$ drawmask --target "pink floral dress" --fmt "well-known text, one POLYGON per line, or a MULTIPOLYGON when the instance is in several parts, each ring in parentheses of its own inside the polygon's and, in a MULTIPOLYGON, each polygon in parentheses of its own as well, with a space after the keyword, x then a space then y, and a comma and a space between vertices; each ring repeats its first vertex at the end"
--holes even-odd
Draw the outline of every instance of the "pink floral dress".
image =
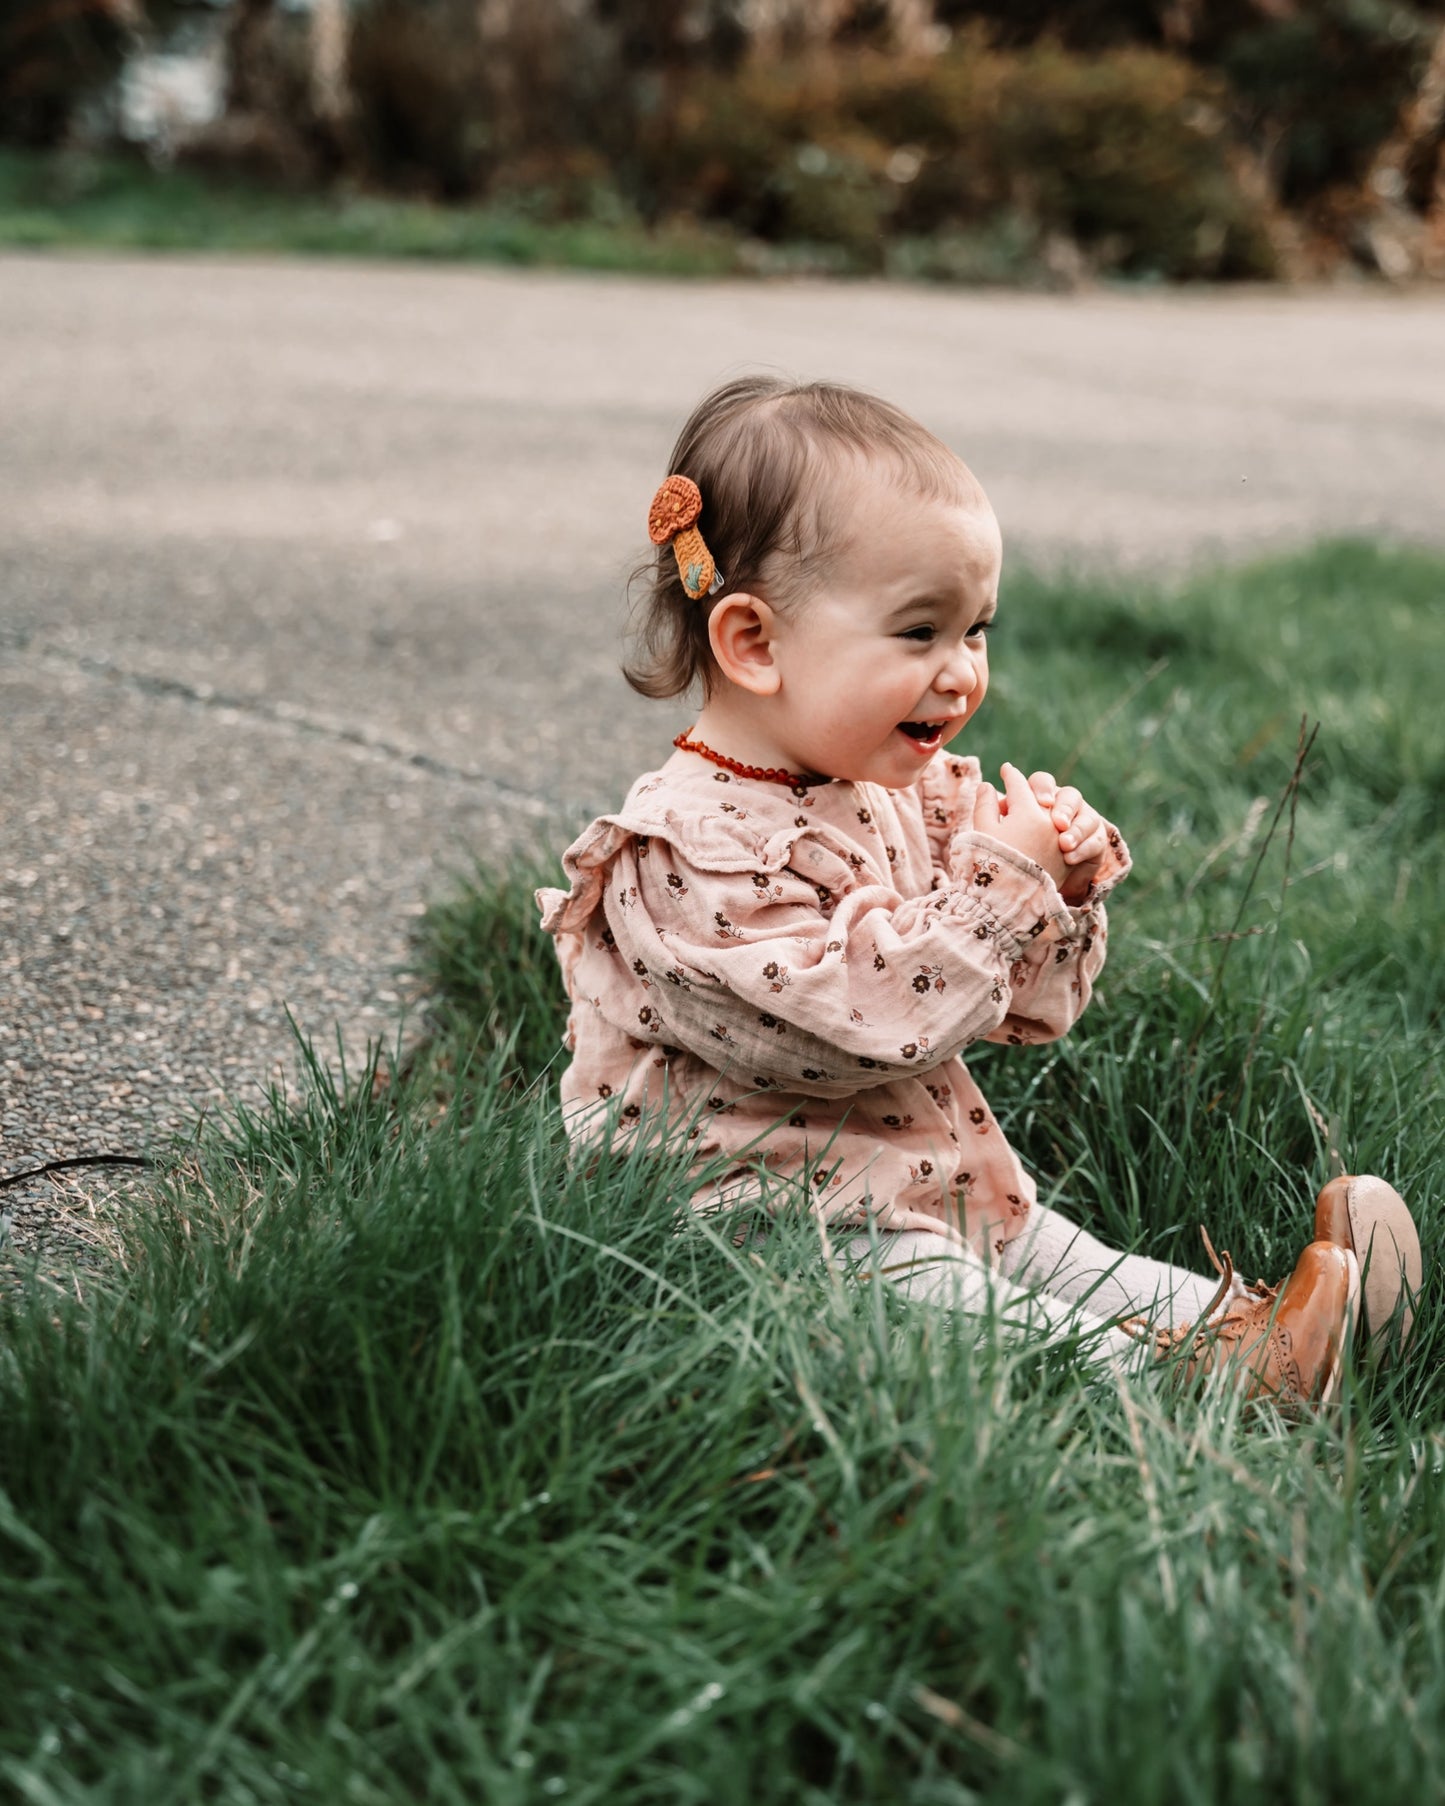
POLYGON ((975 1040, 1027 1045, 1061 1037, 1084 1009, 1106 952, 1104 895, 1129 867, 1118 830, 1108 829, 1109 855, 1084 906, 1070 907, 1037 863, 968 828, 980 773, 977 761, 940 752, 911 790, 840 781, 796 794, 775 783, 737 778, 682 752, 636 782, 620 812, 597 819, 563 855, 571 889, 538 892, 544 928, 555 937, 571 1003, 561 1100, 573 1143, 651 1141, 665 1131, 691 1140, 698 1163, 726 1161, 725 1177, 700 1191, 698 1203, 807 1194, 811 1209, 831 1221, 873 1216, 881 1229, 925 1229, 999 1248, 1022 1228, 1036 1191, 959 1056, 975 1040))

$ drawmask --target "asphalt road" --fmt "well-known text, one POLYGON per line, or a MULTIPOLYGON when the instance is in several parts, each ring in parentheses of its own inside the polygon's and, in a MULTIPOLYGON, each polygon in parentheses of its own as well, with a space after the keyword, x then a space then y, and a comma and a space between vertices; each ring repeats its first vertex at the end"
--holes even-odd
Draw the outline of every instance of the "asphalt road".
MULTIPOLYGON (((626 573, 645 550, 644 513, 681 417, 715 380, 757 365, 864 382, 914 410, 965 455, 994 499, 1011 553, 1056 563, 1175 566, 1352 529, 1445 542, 1445 297, 1375 292, 1022 296, 869 285, 678 283, 484 271, 210 260, 0 256, 0 1175, 80 1150, 158 1147, 203 1105, 244 1098, 295 1070, 288 1008, 325 1049, 394 1037, 408 997, 408 931, 448 870, 552 845, 664 752, 686 713, 640 702, 616 673, 626 573)), ((63 1265, 82 1247, 101 1180, 0 1191, 11 1254, 63 1265)))

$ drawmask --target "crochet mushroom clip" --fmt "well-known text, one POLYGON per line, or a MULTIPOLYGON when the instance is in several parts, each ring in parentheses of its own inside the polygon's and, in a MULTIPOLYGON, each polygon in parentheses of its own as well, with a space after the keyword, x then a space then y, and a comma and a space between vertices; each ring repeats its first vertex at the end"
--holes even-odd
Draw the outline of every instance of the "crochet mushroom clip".
POLYGON ((702 511, 702 499, 698 487, 690 478, 672 473, 659 486, 649 510, 648 523, 649 536, 656 546, 671 543, 684 589, 690 598, 699 599, 712 592, 720 580, 715 563, 696 525, 702 511))

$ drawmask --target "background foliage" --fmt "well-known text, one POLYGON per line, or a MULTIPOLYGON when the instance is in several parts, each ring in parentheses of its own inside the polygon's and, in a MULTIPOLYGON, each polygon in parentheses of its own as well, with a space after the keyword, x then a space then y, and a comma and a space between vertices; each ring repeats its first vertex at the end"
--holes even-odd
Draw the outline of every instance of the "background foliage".
MULTIPOLYGON (((347 185, 456 202, 515 204, 541 220, 714 221, 762 242, 805 246, 823 267, 1070 281, 1094 270, 1184 278, 1318 274, 1350 258, 1394 276, 1445 272, 1445 0, 1022 0, 487 0, 312 0, 309 12, 265 0, 234 0, 221 12, 229 73, 227 116, 178 147, 189 159, 307 187, 347 185)), ((0 133, 28 145, 61 143, 117 60, 188 12, 183 0, 0 1, 0 133)))

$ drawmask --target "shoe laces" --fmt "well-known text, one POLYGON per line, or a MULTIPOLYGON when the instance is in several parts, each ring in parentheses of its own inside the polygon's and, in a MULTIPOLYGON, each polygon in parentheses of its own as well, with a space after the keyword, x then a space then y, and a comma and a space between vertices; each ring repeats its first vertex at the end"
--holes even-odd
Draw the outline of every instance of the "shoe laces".
POLYGON ((1272 1316, 1280 1287, 1257 1279, 1251 1284, 1246 1283, 1243 1296, 1231 1297, 1236 1271, 1229 1252, 1217 1253, 1205 1226, 1199 1227, 1206 1252, 1220 1280, 1215 1293, 1198 1319, 1170 1328, 1159 1328, 1140 1315, 1120 1321, 1118 1327, 1136 1340, 1153 1342, 1156 1359, 1166 1359, 1189 1341, 1196 1355, 1211 1343, 1233 1344, 1272 1316), (1217 1322, 1214 1314, 1223 1308, 1217 1322))

